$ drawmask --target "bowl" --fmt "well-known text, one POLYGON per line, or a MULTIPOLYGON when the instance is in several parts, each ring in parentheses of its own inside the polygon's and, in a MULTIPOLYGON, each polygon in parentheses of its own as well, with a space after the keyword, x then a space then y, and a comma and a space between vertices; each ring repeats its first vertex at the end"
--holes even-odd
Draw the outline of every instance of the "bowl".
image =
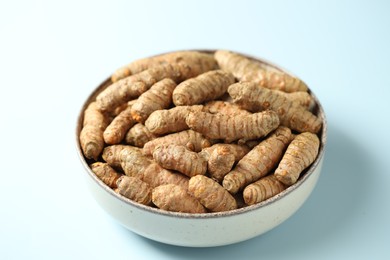
MULTIPOLYGON (((83 155, 79 141, 79 136, 83 121, 83 112, 90 102, 94 100, 99 92, 112 83, 109 77, 97 87, 86 100, 79 114, 76 129, 76 144, 77 152, 84 170, 87 186, 97 203, 110 215, 126 228, 144 237, 167 244, 192 247, 208 247, 226 245, 243 241, 260 235, 274 228, 279 225, 291 216, 302 206, 313 190, 320 175, 323 162, 327 133, 327 124, 324 111, 317 97, 309 90, 315 102, 314 112, 323 122, 323 126, 319 134, 320 140, 320 146, 317 158, 302 174, 297 182, 277 195, 257 204, 225 212, 192 214, 186 213, 170 212, 139 204, 116 193, 102 182, 90 169, 88 160, 83 155)), ((292 75, 285 70, 265 60, 247 55, 241 54, 292 75)), ((203 52, 211 53, 215 50, 199 50, 203 52)))

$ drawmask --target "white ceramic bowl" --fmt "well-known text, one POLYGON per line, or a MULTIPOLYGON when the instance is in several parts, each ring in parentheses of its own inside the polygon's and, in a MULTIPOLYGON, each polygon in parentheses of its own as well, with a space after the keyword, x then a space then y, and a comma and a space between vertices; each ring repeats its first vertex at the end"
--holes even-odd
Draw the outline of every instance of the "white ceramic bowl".
MULTIPOLYGON (((116 193, 96 177, 89 167, 87 161, 82 153, 78 137, 81 130, 83 118, 83 112, 89 103, 94 100, 97 94, 112 82, 107 78, 89 97, 81 109, 78 119, 76 133, 76 142, 78 154, 85 171, 88 187, 94 197, 100 206, 126 228, 140 235, 156 241, 174 245, 196 247, 207 247, 231 244, 249 239, 262 234, 277 226, 287 219, 298 210, 309 196, 315 186, 320 175, 324 154, 327 132, 327 124, 324 111, 320 103, 312 92, 316 104, 315 113, 324 121, 320 136, 321 143, 318 156, 314 162, 304 173, 296 183, 277 195, 258 204, 226 212, 196 214, 169 212, 136 203, 116 193)), ((282 70, 286 71, 266 61, 246 55, 246 56, 268 64, 282 70)), ((213 52, 211 49, 204 52, 213 52)))

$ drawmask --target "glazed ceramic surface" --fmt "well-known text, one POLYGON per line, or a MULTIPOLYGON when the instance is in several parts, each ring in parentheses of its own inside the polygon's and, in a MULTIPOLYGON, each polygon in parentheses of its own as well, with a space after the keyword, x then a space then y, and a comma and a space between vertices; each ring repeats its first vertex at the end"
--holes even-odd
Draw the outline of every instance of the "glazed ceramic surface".
MULTIPOLYGON (((321 145, 317 159, 302 175, 299 181, 279 194, 258 204, 226 212, 216 213, 193 214, 169 212, 136 203, 116 193, 97 178, 90 169, 86 160, 82 154, 78 138, 82 126, 83 112, 85 108, 96 96, 99 92, 111 83, 107 78, 90 96, 86 101, 80 113, 77 125, 76 136, 77 151, 84 167, 88 187, 98 204, 109 214, 125 227, 142 236, 161 242, 174 245, 196 247, 207 247, 231 244, 249 239, 262 234, 277 226, 287 219, 298 210, 309 196, 315 186, 320 175, 323 160, 326 141, 327 124, 324 112, 320 103, 312 92, 316 103, 315 112, 323 121, 323 127, 320 134, 321 145)), ((272 66, 277 67, 258 58, 257 60, 272 66)))

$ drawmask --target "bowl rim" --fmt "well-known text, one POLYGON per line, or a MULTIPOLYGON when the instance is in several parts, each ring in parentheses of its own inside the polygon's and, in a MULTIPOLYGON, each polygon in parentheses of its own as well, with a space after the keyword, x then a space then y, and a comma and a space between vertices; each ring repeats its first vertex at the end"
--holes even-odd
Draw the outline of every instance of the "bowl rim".
MULTIPOLYGON (((316 106, 317 114, 322 120, 322 127, 320 131, 320 143, 319 152, 315 160, 301 175, 297 182, 276 195, 268 199, 253 205, 245 206, 234 210, 219 212, 197 213, 172 212, 149 206, 144 205, 131 200, 117 193, 102 181, 93 173, 84 156, 80 145, 79 136, 83 124, 84 112, 86 108, 96 97, 101 91, 112 83, 111 78, 109 77, 100 84, 93 91, 84 102, 78 114, 76 126, 76 147, 78 156, 88 175, 97 185, 110 195, 128 205, 150 213, 162 215, 168 217, 192 219, 211 219, 225 217, 230 217, 254 211, 266 207, 283 198, 301 186, 307 179, 311 177, 321 161, 321 160, 324 155, 327 138, 327 121, 323 107, 317 97, 309 87, 308 91, 313 98, 316 106)), ((264 59, 243 53, 239 52, 233 51, 246 57, 277 69, 292 76, 296 76, 287 70, 264 59)), ((157 55, 180 51, 197 51, 205 53, 214 53, 217 49, 191 49, 189 50, 178 50, 162 53, 157 55)))

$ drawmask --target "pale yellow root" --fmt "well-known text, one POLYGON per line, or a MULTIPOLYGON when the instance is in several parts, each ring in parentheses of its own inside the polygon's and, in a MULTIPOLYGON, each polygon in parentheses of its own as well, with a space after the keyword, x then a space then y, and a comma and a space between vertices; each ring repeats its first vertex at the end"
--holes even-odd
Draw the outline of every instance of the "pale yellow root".
POLYGON ((91 159, 97 160, 101 153, 104 147, 103 131, 104 131, 108 124, 108 118, 104 114, 99 111, 95 102, 91 102, 87 108, 84 112, 84 116, 83 127, 80 133, 79 138, 80 143, 83 153, 86 158, 91 159))
POLYGON ((283 157, 274 173, 277 179, 286 185, 291 185, 295 183, 298 179, 303 170, 307 168, 317 157, 320 144, 319 138, 314 134, 307 132, 299 134, 295 137, 289 145, 283 157))
POLYGON ((120 152, 125 149, 130 150, 141 152, 140 148, 131 146, 129 145, 123 145, 117 144, 119 145, 113 145, 105 147, 103 151, 102 156, 103 160, 108 163, 111 167, 122 170, 120 158, 120 152))
POLYGON ((176 52, 140 59, 132 62, 127 65, 120 68, 114 72, 111 78, 112 82, 115 82, 121 79, 140 72, 155 66, 160 65, 165 63, 169 63, 186 62, 198 64, 198 66, 210 68, 210 70, 216 68, 217 66, 216 62, 212 55, 204 53, 193 51, 179 51, 181 52, 176 52))
POLYGON ((185 120, 189 113, 193 111, 201 111, 203 107, 202 105, 196 105, 192 106, 182 106, 174 107, 170 109, 165 109, 154 111, 148 118, 145 122, 145 126, 149 129, 150 132, 157 135, 161 135, 170 133, 179 132, 188 129, 188 125, 186 124, 185 120))
POLYGON ((202 149, 200 155, 208 161, 208 172, 211 178, 217 181, 217 182, 221 182, 226 174, 231 171, 232 167, 233 167, 234 163, 242 159, 250 150, 247 146, 235 144, 224 144, 218 143, 210 147, 202 149))
POLYGON ((187 193, 187 191, 181 187, 173 184, 162 185, 157 187, 153 189, 152 196, 152 202, 159 208, 164 210, 176 212, 193 213, 206 213, 206 210, 198 200, 187 193))
POLYGON ((245 109, 254 112, 270 109, 277 112, 281 124, 299 132, 307 132, 318 133, 322 125, 322 120, 302 106, 292 101, 280 92, 257 86, 256 83, 250 82, 245 82, 243 83, 236 83, 229 86, 228 91, 229 95, 233 98, 233 101, 245 109))
POLYGON ((166 169, 175 170, 180 172, 184 174, 189 177, 197 175, 204 175, 207 170, 207 161, 197 153, 189 150, 183 145, 166 144, 157 146, 154 150, 153 155, 154 160, 161 166, 166 169))
POLYGON ((122 176, 122 177, 118 179, 117 184, 118 188, 115 190, 121 195, 141 204, 147 205, 151 205, 152 193, 152 189, 148 184, 137 178, 136 177, 122 176))
POLYGON ((222 139, 229 143, 236 140, 240 140, 244 141, 263 137, 278 127, 279 123, 279 116, 273 111, 269 110, 244 116, 236 115, 231 116, 222 114, 212 114, 204 112, 194 112, 190 113, 186 120, 187 125, 192 129, 202 134, 209 139, 222 139))
POLYGON ((278 180, 274 175, 268 175, 249 185, 244 188, 243 192, 243 196, 244 200, 247 205, 252 205, 261 202, 278 194, 286 188, 284 184, 278 180))
POLYGON ((118 144, 124 139, 125 135, 127 132, 136 122, 133 118, 131 114, 131 106, 128 106, 127 108, 119 113, 107 127, 104 132, 103 135, 105 143, 113 145, 114 144, 118 144))
POLYGON ((215 101, 210 101, 206 103, 203 107, 203 112, 207 112, 213 114, 219 113, 229 115, 247 115, 252 114, 246 110, 242 109, 241 107, 234 103, 229 102, 225 101, 217 100, 215 101))
POLYGON ((125 142, 128 144, 138 147, 143 148, 144 144, 151 140, 152 140, 157 137, 147 129, 147 127, 140 123, 138 123, 132 127, 127 133, 125 137, 125 142))
POLYGON ((91 169, 99 179, 103 181, 105 184, 111 188, 115 189, 117 187, 116 182, 122 175, 123 174, 118 173, 110 166, 106 163, 100 162, 96 162, 90 165, 91 169))
POLYGON ((152 86, 149 90, 144 93, 139 97, 131 108, 131 114, 134 119, 138 122, 144 123, 151 113, 157 110, 169 108, 172 102, 172 94, 176 86, 176 84, 173 80, 169 79, 163 79, 152 86))
POLYGON ((188 192, 193 196, 199 200, 202 205, 208 209, 213 212, 218 212, 232 210, 237 208, 237 204, 235 198, 226 190, 222 186, 212 179, 202 175, 196 175, 190 179, 188 188, 188 192))
POLYGON ((204 102, 216 99, 222 96, 226 93, 228 86, 235 82, 233 75, 224 71, 220 70, 214 70, 202 74, 194 78, 189 79, 179 84, 173 92, 173 97, 172 95, 173 102, 176 106, 191 105, 200 104, 204 102))
POLYGON ((231 73, 240 81, 248 81, 255 82, 259 85, 271 89, 279 90, 287 92, 303 91, 307 91, 308 89, 307 85, 299 79, 277 70, 268 66, 265 66, 260 63, 247 58, 239 54, 232 52, 223 50, 215 51, 215 58, 219 64, 220 68, 231 73))
POLYGON ((231 193, 234 194, 243 189, 244 187, 266 175, 273 169, 276 167, 283 155, 283 153, 291 140, 291 131, 286 127, 279 127, 277 130, 255 147, 239 161, 234 169, 227 174, 225 176, 222 183, 223 187, 231 193))
POLYGON ((208 147, 211 145, 209 140, 208 140, 201 134, 192 130, 185 130, 180 132, 174 133, 157 138, 150 141, 145 144, 143 148, 143 153, 146 155, 152 155, 153 151, 157 146, 165 144, 169 144, 184 145, 189 149, 196 152, 200 152, 203 148, 208 147))

